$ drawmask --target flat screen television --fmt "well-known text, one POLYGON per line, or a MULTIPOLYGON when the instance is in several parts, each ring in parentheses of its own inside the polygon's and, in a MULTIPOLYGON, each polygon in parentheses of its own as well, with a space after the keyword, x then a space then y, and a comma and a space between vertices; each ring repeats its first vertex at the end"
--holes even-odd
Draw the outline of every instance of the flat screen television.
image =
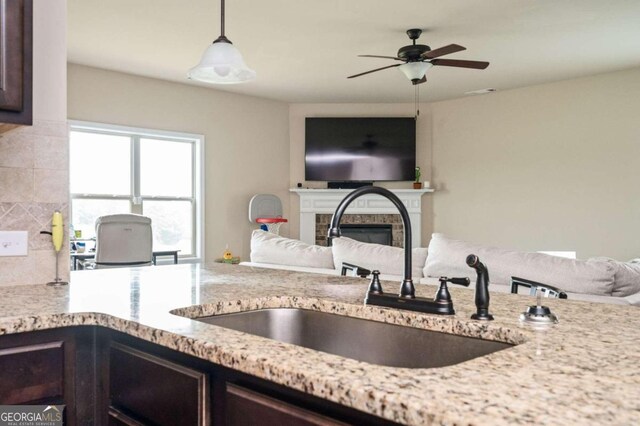
POLYGON ((306 121, 305 134, 305 180, 310 181, 407 181, 414 180, 416 159, 416 126, 414 117, 372 118, 316 118, 307 117, 306 121))

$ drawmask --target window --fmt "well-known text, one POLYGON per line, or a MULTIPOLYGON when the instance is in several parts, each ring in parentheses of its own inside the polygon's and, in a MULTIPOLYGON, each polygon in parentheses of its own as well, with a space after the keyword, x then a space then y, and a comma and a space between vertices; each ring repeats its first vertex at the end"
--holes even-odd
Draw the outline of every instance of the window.
POLYGON ((95 238, 95 221, 100 216, 119 213, 134 213, 151 217, 154 237, 153 250, 180 250, 181 259, 192 258, 201 259, 203 255, 203 187, 202 165, 204 136, 90 123, 72 122, 70 133, 70 166, 71 222, 76 230, 82 231, 82 239, 95 238))

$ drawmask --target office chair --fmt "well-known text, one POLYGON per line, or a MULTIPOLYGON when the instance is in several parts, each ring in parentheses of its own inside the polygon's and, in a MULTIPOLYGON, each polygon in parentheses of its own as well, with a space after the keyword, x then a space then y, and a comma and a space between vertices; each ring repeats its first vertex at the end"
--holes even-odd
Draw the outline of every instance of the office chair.
POLYGON ((152 245, 153 241, 151 219, 142 215, 132 214, 103 215, 97 219, 95 224, 96 236, 96 252, 94 269, 136 266, 145 266, 152 265, 152 245))

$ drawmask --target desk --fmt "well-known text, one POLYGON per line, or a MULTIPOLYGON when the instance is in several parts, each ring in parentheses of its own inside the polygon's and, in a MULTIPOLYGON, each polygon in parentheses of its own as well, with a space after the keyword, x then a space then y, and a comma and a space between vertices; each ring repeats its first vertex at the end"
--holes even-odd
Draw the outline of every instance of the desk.
MULTIPOLYGON (((72 270, 78 270, 78 261, 90 260, 95 258, 95 252, 89 252, 83 253, 71 252, 70 255, 72 270)), ((169 256, 173 256, 173 263, 178 265, 178 254, 180 250, 165 250, 161 251, 152 251, 152 261, 154 265, 156 265, 157 257, 169 256)))
POLYGON ((166 250, 162 251, 153 251, 152 254, 152 260, 154 265, 156 265, 157 257, 169 256, 173 256, 173 262, 174 264, 178 264, 178 252, 181 250, 166 250))

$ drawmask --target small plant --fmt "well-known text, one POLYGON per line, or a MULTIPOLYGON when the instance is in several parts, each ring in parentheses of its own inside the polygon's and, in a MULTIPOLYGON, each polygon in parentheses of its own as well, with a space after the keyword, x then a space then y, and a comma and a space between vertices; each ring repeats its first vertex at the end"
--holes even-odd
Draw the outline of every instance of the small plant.
POLYGON ((416 167, 415 168, 415 180, 413 183, 413 188, 416 189, 421 189, 422 187, 422 183, 420 182, 421 176, 421 170, 419 166, 418 166, 416 167))

